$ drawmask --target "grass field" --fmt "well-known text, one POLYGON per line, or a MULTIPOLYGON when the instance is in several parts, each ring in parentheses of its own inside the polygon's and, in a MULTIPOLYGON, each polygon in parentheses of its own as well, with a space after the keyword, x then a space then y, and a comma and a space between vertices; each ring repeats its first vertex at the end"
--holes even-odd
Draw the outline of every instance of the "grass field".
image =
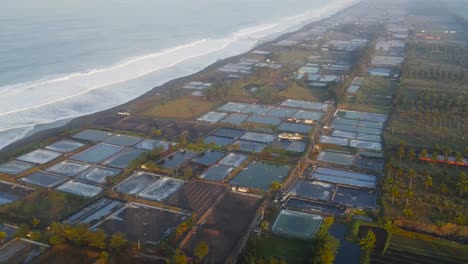
POLYGON ((321 102, 327 99, 328 94, 328 90, 324 88, 312 88, 304 87, 296 83, 292 83, 291 85, 287 87, 287 89, 279 93, 289 99, 290 99, 321 102))
POLYGON ((307 263, 312 256, 313 248, 313 243, 309 241, 300 240, 284 238, 279 236, 273 235, 269 235, 261 238, 252 237, 250 242, 249 240, 250 246, 254 247, 253 251, 257 259, 260 258, 267 259, 271 257, 280 258, 285 258, 288 263, 307 263))
POLYGON ((72 195, 52 190, 38 190, 19 200, 13 203, 0 207, 0 214, 8 220, 18 223, 25 223, 29 224, 33 218, 39 218, 41 226, 46 226, 54 221, 58 221, 83 207, 92 201, 91 199, 87 199, 72 195))
POLYGON ((152 106, 145 110, 140 113, 145 116, 165 118, 188 119, 196 118, 209 111, 215 108, 218 103, 220 102, 216 101, 198 100, 194 100, 190 98, 181 98, 165 103, 166 104, 152 106))
POLYGON ((415 233, 399 229, 397 229, 391 237, 389 246, 383 255, 379 255, 377 254, 372 257, 372 263, 380 264, 381 263, 394 263, 411 264, 415 263, 428 264, 436 263, 445 264, 457 264, 466 263, 468 260, 468 246, 457 243, 428 236, 423 234, 415 233))
POLYGON ((350 110, 368 112, 386 114, 390 112, 393 101, 392 96, 394 92, 392 83, 388 78, 378 77, 374 77, 370 76, 365 78, 365 80, 363 84, 354 97, 349 96, 346 101, 350 110))
POLYGON ((409 251, 413 251, 427 256, 441 257, 448 258, 454 256, 458 258, 465 258, 468 262, 468 246, 458 243, 418 233, 411 232, 400 229, 397 229, 391 238, 390 245, 393 247, 401 249, 405 249, 409 251))

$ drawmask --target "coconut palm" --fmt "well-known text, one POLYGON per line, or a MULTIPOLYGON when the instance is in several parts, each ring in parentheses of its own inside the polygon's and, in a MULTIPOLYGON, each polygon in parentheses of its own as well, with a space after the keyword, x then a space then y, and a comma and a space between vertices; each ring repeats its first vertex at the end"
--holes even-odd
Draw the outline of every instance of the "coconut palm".
POLYGON ((428 153, 427 149, 423 149, 420 153, 420 158, 422 159, 426 159, 428 157, 428 153))
POLYGON ((423 176, 425 176, 423 182, 426 190, 427 192, 428 188, 433 186, 433 181, 432 176, 428 173, 423 176))
POLYGON ((405 206, 405 210, 407 210, 409 205, 409 199, 413 197, 414 196, 414 192, 410 189, 407 189, 405 193, 406 201, 405 206))
POLYGON ((444 153, 444 162, 447 167, 448 161, 450 159, 448 159, 451 152, 451 149, 448 147, 444 147, 443 151, 444 153))
POLYGON ((391 202, 392 206, 394 205, 394 201, 395 197, 399 197, 400 194, 398 186, 396 184, 392 184, 390 188, 390 192, 392 196, 392 198, 391 202))
POLYGON ((460 164, 463 162, 463 157, 461 153, 460 152, 456 152, 455 155, 455 160, 457 168, 458 169, 460 164))
POLYGON ((464 172, 460 172, 456 186, 459 193, 460 197, 464 197, 463 196, 466 191, 468 191, 468 180, 464 172))
POLYGON ((412 169, 411 168, 408 172, 408 176, 410 177, 409 188, 410 189, 412 189, 412 186, 413 178, 416 174, 416 172, 412 169))
POLYGON ((409 151, 407 157, 408 155, 408 159, 411 163, 413 161, 416 156, 416 152, 414 148, 411 148, 409 151))

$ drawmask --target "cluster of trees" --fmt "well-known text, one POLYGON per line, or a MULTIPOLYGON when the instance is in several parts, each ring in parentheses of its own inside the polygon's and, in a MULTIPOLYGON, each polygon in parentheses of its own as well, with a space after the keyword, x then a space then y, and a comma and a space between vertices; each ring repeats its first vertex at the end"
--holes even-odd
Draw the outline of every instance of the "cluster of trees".
POLYGON ((436 81, 450 82, 463 83, 468 80, 468 71, 462 68, 451 67, 433 66, 427 66, 409 67, 405 64, 403 67, 403 77, 405 78, 417 80, 436 81))
MULTIPOLYGON (((396 154, 398 162, 391 161, 386 164, 386 179, 384 183, 384 188, 390 198, 391 205, 395 207, 395 199, 398 198, 404 199, 403 214, 412 217, 413 213, 410 202, 416 198, 421 201, 425 194, 436 194, 437 197, 453 197, 457 196, 463 198, 468 191, 468 178, 465 172, 461 170, 456 170, 450 174, 444 169, 441 173, 437 173, 433 170, 425 169, 423 172, 421 169, 415 170, 421 166, 415 162, 419 162, 416 150, 412 148, 408 150, 405 148, 405 144, 401 143, 396 154), (416 197, 416 193, 424 193, 421 197, 416 197), (406 162, 404 166, 401 162, 406 162)), ((426 149, 420 150, 419 157, 423 158, 430 157, 432 161, 430 166, 436 166, 439 161, 439 153, 443 152, 443 155, 446 165, 449 157, 452 153, 449 147, 441 149, 438 145, 431 155, 426 149)), ((448 217, 451 217, 451 221, 458 224, 464 224, 464 217, 460 217, 455 206, 449 212, 444 214, 448 217)), ((455 155, 457 161, 463 160, 463 156, 458 151, 455 155)), ((425 201, 427 202, 435 205, 435 201, 425 201)), ((444 208, 445 211, 451 208, 444 208)))
POLYGON ((87 247, 99 250, 104 250, 108 249, 112 251, 119 252, 125 248, 128 244, 128 241, 123 233, 120 232, 114 233, 109 239, 106 235, 103 230, 99 229, 95 231, 90 231, 88 225, 67 225, 55 222, 50 226, 51 235, 48 242, 52 245, 57 245, 65 243, 69 243, 76 246, 87 247))
POLYGON ((370 263, 370 259, 375 247, 376 242, 376 238, 375 233, 371 230, 369 230, 364 237, 363 237, 359 240, 359 244, 361 248, 361 250, 363 254, 361 254, 361 263, 370 263))
POLYGON ((314 246, 313 255, 311 261, 312 264, 334 264, 335 257, 339 247, 339 240, 329 234, 329 229, 333 223, 334 219, 330 217, 329 218, 325 218, 321 226, 314 239, 314 246))
POLYGON ((449 130, 453 131, 452 135, 457 135, 463 139, 468 135, 468 117, 465 112, 468 112, 468 97, 463 94, 456 95, 449 93, 439 92, 435 90, 430 91, 419 91, 413 96, 408 96, 398 93, 395 100, 395 106, 397 109, 399 119, 411 122, 412 126, 410 133, 415 134, 417 131, 427 133, 432 133, 432 136, 444 138, 449 137, 449 130))
POLYGON ((169 263, 177 264, 196 263, 204 263, 204 258, 208 255, 209 251, 209 247, 207 243, 204 241, 200 241, 202 242, 198 243, 194 250, 193 255, 194 255, 196 259, 194 261, 196 262, 189 262, 189 260, 183 252, 179 249, 176 250, 174 256, 171 258, 169 263))
POLYGON ((224 82, 217 81, 210 87, 203 90, 204 95, 209 98, 219 99, 223 99, 229 96, 229 85, 226 83, 222 83, 224 82))
POLYGON ((416 44, 411 44, 408 49, 408 53, 409 57, 421 57, 438 61, 443 61, 450 64, 462 67, 468 67, 468 46, 454 45, 445 45, 430 43, 418 43, 416 44))

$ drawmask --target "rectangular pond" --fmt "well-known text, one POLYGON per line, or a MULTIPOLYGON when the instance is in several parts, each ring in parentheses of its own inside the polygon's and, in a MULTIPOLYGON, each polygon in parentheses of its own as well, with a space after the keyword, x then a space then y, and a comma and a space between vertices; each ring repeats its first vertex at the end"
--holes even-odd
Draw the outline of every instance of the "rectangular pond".
POLYGON ((280 105, 284 106, 297 108, 301 108, 310 110, 323 111, 325 112, 328 106, 328 105, 323 103, 317 102, 311 102, 296 100, 289 99, 285 101, 280 105))
POLYGON ((210 134, 214 136, 230 138, 234 139, 238 139, 239 138, 245 134, 245 131, 237 129, 221 128, 220 128, 210 133, 210 134))
POLYGON ((93 167, 79 174, 77 177, 80 180, 103 185, 107 184, 107 177, 111 178, 116 176, 122 172, 122 170, 103 167, 93 167))
POLYGON ((22 173, 34 167, 34 165, 29 163, 24 162, 15 160, 13 160, 8 162, 7 162, 0 165, 0 173, 2 173, 12 175, 17 175, 22 173))
POLYGON ((56 164, 46 169, 46 171, 51 172, 62 175, 68 177, 73 177, 84 171, 90 167, 90 166, 91 165, 82 163, 67 160, 56 164))
POLYGON ((103 162, 104 164, 108 166, 117 168, 122 169, 128 168, 132 161, 136 159, 144 153, 146 152, 142 150, 134 149, 130 148, 123 151, 110 158, 103 162))
POLYGON ((170 155, 157 163, 164 167, 173 169, 177 168, 181 165, 186 161, 191 159, 198 155, 197 154, 197 153, 190 151, 180 150, 170 155))
POLYGON ((207 144, 214 144, 220 146, 226 146, 231 144, 235 141, 234 140, 233 138, 220 137, 216 136, 208 136, 204 138, 204 143, 207 144))
POLYGON ((257 142, 248 141, 242 140, 238 140, 232 145, 239 146, 240 151, 248 152, 252 152, 259 153, 263 151, 267 146, 268 145, 263 143, 257 142))
POLYGON ((45 147, 46 149, 58 152, 64 153, 68 153, 76 150, 84 146, 84 144, 82 143, 70 140, 61 140, 59 141, 54 143, 50 145, 45 147))
POLYGON ((375 190, 368 190, 351 188, 343 186, 339 186, 335 195, 333 202, 353 207, 362 208, 367 208, 374 209, 376 205, 377 194, 375 190))
POLYGON ((104 139, 104 143, 120 146, 126 147, 130 147, 135 145, 140 142, 143 141, 143 138, 133 136, 125 135, 115 135, 111 137, 105 140, 104 139))
POLYGON ((139 172, 135 172, 134 174, 125 180, 115 187, 118 192, 126 194, 134 195, 138 193, 160 179, 163 176, 154 174, 139 172))
POLYGON ((276 126, 280 124, 281 123, 281 119, 274 117, 261 116, 257 115, 253 115, 246 120, 246 122, 264 125, 276 126))
POLYGON ((362 173, 345 170, 328 168, 321 167, 317 167, 317 169, 313 172, 311 176, 313 179, 340 184, 349 185, 365 188, 375 188, 376 184, 377 177, 375 175, 371 175, 362 173))
POLYGON ((328 136, 321 136, 320 139, 320 143, 327 144, 337 145, 342 146, 346 146, 349 144, 349 140, 345 138, 332 137, 328 136))
POLYGON ((309 120, 316 121, 320 120, 323 115, 323 112, 316 112, 300 110, 295 114, 293 115, 293 119, 302 120, 309 120))
POLYGON ((258 105, 250 104, 245 108, 240 111, 243 113, 258 115, 265 115, 269 110, 270 112, 271 107, 263 105, 258 105))
POLYGON ((302 134, 309 134, 312 129, 312 127, 311 125, 292 123, 288 122, 284 122, 278 127, 278 131, 287 132, 297 133, 302 134))
POLYGON ((328 183, 316 181, 297 180, 289 191, 289 195, 302 197, 304 198, 320 200, 328 201, 331 197, 334 191, 336 185, 332 183, 328 183))
POLYGON ((156 149, 162 149, 162 151, 167 151, 170 147, 172 144, 171 142, 158 140, 148 139, 145 140, 139 143, 135 146, 135 148, 148 151, 156 149))
POLYGON ((352 147, 362 149, 379 151, 382 150, 382 146, 381 143, 367 141, 355 140, 351 140, 349 146, 352 147))
POLYGON ((103 219, 107 216, 124 206, 123 202, 111 199, 105 198, 101 198, 101 199, 72 215, 63 221, 63 223, 68 224, 92 224, 98 221, 103 219))
POLYGON ((72 180, 67 182, 56 188, 57 190, 68 193, 74 194, 79 196, 88 197, 88 198, 93 197, 97 195, 103 191, 104 190, 100 187, 88 184, 75 181, 72 180))
POLYGON ((351 166, 353 165, 355 161, 355 157, 354 156, 350 154, 342 153, 327 151, 321 151, 318 156, 317 160, 322 162, 341 165, 346 166, 351 166))
POLYGON ((124 148, 120 146, 118 146, 106 144, 101 143, 79 153, 71 157, 74 161, 75 160, 92 163, 100 163, 123 150, 124 148))
POLYGON ((225 123, 235 125, 241 125, 249 116, 245 114, 243 114, 233 113, 226 117, 221 121, 221 123, 225 123))
POLYGON ((255 132, 249 132, 251 131, 247 132, 240 138, 243 140, 251 141, 269 144, 275 140, 276 136, 272 134, 261 133, 255 132))
POLYGON ((272 109, 266 114, 269 116, 271 116, 281 118, 290 118, 294 116, 298 111, 297 109, 287 108, 279 107, 277 107, 272 109))
POLYGON ((272 228, 273 233, 284 236, 296 238, 301 239, 310 239, 316 234, 320 227, 323 220, 321 216, 310 214, 294 211, 283 209, 279 214, 272 228))
POLYGON ((44 149, 38 149, 33 151, 16 158, 18 160, 35 164, 44 164, 53 160, 61 156, 63 154, 61 153, 44 149))
POLYGON ((205 114, 197 119, 199 121, 211 123, 216 123, 220 121, 228 115, 225 113, 216 112, 212 111, 214 112, 209 112, 205 114))
POLYGON ((209 166, 217 162, 221 159, 225 157, 226 155, 225 153, 217 151, 210 150, 199 154, 199 155, 192 159, 192 163, 193 162, 204 165, 205 166, 209 166))
POLYGON ((83 140, 95 142, 99 142, 104 140, 112 136, 112 133, 107 132, 103 131, 95 130, 86 130, 81 132, 80 132, 72 136, 73 138, 83 140))
POLYGON ((242 154, 234 153, 230 153, 230 154, 223 158, 220 162, 220 164, 233 167, 239 167, 246 159, 247 161, 247 156, 242 154))
POLYGON ((222 106, 217 109, 218 111, 231 112, 240 112, 248 106, 247 104, 241 103, 229 102, 222 106))
POLYGON ((66 181, 68 179, 67 178, 57 175, 52 174, 47 172, 38 171, 20 179, 21 181, 32 184, 48 188, 51 188, 56 186, 66 181))
POLYGON ((289 166, 272 164, 263 162, 252 162, 231 180, 230 183, 231 185, 244 187, 258 189, 268 191, 272 183, 276 181, 281 183, 288 175, 290 168, 289 166))
POLYGON ((229 166, 225 165, 213 165, 204 172, 200 177, 200 178, 211 181, 221 181, 223 180, 232 172, 233 168, 229 166))
POLYGON ((155 201, 160 201, 164 200, 168 198, 178 190, 184 183, 184 181, 173 178, 167 177, 163 177, 146 188, 139 193, 138 196, 147 199, 155 201))

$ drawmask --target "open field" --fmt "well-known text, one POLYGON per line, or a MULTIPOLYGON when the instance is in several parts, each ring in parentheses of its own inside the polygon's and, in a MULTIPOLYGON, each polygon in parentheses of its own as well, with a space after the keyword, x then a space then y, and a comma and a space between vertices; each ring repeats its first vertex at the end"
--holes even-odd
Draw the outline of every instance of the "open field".
POLYGON ((188 215, 159 208, 135 203, 130 203, 130 204, 120 209, 104 221, 93 228, 103 229, 109 236, 117 232, 121 232, 125 233, 128 240, 135 243, 139 241, 144 244, 158 244, 162 239, 168 235, 182 222, 188 217, 188 215))
POLYGON ((255 237, 251 237, 249 241, 248 247, 251 247, 257 259, 262 258, 265 260, 269 259, 271 257, 279 258, 279 259, 283 258, 287 260, 287 263, 308 263, 312 255, 313 249, 313 242, 299 239, 287 238, 275 235, 268 235, 270 236, 259 238, 255 237))
POLYGON ((7 182, 0 181, 0 205, 2 205, 10 203, 22 198, 34 191, 34 189, 26 188, 22 186, 14 184, 11 184, 7 182))
POLYGON ((392 97, 394 92, 394 84, 388 78, 378 77, 366 77, 363 84, 354 96, 348 96, 346 103, 347 103, 350 110, 376 113, 387 114, 390 112, 393 101, 392 97))
POLYGON ((222 193, 226 190, 224 186, 212 184, 197 181, 193 181, 186 184, 180 189, 170 198, 167 201, 168 204, 194 213, 199 217, 209 208, 222 193))
POLYGON ((444 264, 457 264, 466 263, 468 260, 468 246, 420 234, 397 229, 395 233, 391 235, 389 246, 384 255, 374 254, 371 261, 378 264, 389 263, 395 263, 410 264, 414 263, 429 264, 437 263, 444 264))
POLYGON ((0 214, 16 223, 29 223, 33 217, 40 219, 40 224, 46 226, 54 221, 58 221, 85 206, 92 201, 92 200, 69 194, 52 190, 38 190, 17 201, 4 206, 0 208, 0 214))
POLYGON ((205 220, 203 220, 203 225, 199 226, 188 242, 183 246, 182 250, 188 254, 192 254, 196 246, 203 241, 209 246, 209 252, 206 259, 214 263, 223 263, 230 254, 240 239, 245 233, 254 216, 261 201, 261 199, 249 196, 238 194, 231 192, 226 192, 218 204, 213 207, 205 220))
POLYGON ((35 258, 42 254, 47 248, 45 245, 34 244, 34 241, 25 240, 19 239, 15 239, 4 246, 0 250, 0 263, 18 264, 23 263, 28 263, 35 260, 35 258))
POLYGON ((217 101, 197 100, 193 100, 190 98, 182 98, 180 99, 174 100, 161 105, 152 106, 141 113, 142 115, 147 116, 165 118, 188 119, 198 117, 203 114, 213 109, 218 103, 217 101))

